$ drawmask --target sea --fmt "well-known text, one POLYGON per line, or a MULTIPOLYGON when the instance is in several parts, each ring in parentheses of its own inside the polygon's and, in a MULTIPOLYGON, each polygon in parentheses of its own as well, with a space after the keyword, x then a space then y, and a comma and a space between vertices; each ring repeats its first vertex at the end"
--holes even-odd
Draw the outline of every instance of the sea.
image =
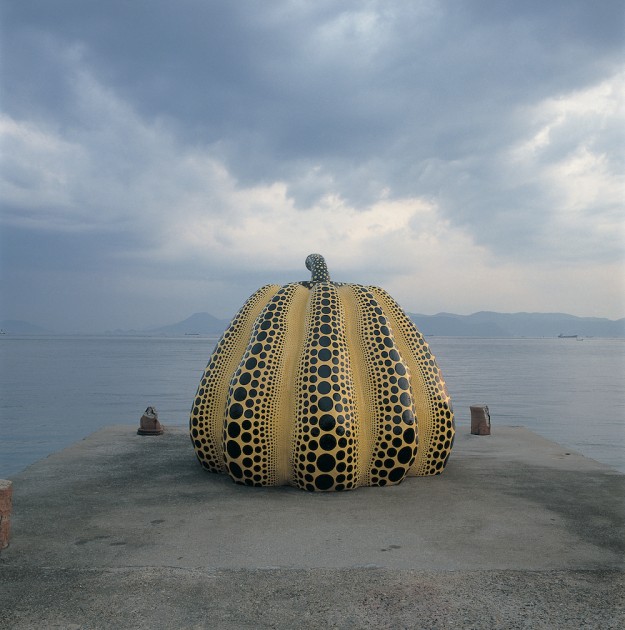
MULTIPOLYGON (((6 334, 0 337, 0 478, 10 478, 31 464, 78 441, 105 426, 117 424, 137 426, 146 407, 156 407, 159 419, 164 426, 187 425, 190 409, 200 379, 217 338, 202 336, 163 337, 131 336, 19 336, 6 334)), ((433 337, 427 339, 443 372, 453 402, 458 431, 470 431, 470 405, 488 404, 493 434, 500 425, 519 425, 625 473, 625 339, 575 338, 510 339, 433 337)))

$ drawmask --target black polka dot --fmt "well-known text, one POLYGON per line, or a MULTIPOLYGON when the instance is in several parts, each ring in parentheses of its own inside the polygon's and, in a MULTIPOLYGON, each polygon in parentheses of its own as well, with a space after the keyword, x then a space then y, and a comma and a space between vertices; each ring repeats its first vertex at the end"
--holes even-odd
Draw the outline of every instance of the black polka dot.
POLYGON ((326 365, 323 365, 319 367, 318 372, 319 376, 323 378, 328 378, 331 374, 331 370, 330 366, 326 365))
POLYGON ((317 460, 317 465, 319 469, 324 472, 328 472, 334 469, 336 462, 335 458, 331 455, 326 453, 320 456, 317 460))
POLYGON ((238 403, 234 403, 230 408, 229 414, 231 418, 236 419, 240 418, 242 416, 243 412, 243 407, 238 403))
POLYGON ((331 386, 329 382, 325 381, 323 381, 317 385, 317 391, 321 394, 327 394, 331 391, 331 386))
POLYGON ((403 464, 407 464, 410 460, 413 454, 412 447, 406 446, 401 449, 397 455, 397 460, 403 464))
POLYGON ((232 438, 236 438, 240 433, 240 426, 239 424, 234 422, 229 422, 228 425, 227 434, 232 438))
POLYGON ((232 440, 228 440, 227 445, 227 451, 229 456, 233 458, 238 458, 241 454, 241 449, 239 445, 236 441, 232 440))
POLYGON ((318 489, 322 490, 326 490, 332 487, 334 481, 331 475, 323 474, 318 476, 315 481, 315 485, 318 489))
POLYGON ((320 438, 319 443, 320 447, 324 450, 329 451, 333 450, 336 446, 337 441, 335 437, 331 434, 325 434, 320 438))
POLYGON ((318 355, 320 360, 325 361, 326 361, 330 360, 332 355, 330 350, 326 348, 322 348, 324 349, 320 350, 318 355))

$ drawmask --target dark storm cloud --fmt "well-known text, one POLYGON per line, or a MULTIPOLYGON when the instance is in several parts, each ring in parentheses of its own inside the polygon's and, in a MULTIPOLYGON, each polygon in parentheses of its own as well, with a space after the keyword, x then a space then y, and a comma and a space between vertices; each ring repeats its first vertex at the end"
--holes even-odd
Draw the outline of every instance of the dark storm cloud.
MULTIPOLYGON (((623 164, 622 115, 610 108, 619 97, 609 93, 622 66, 624 8, 620 1, 592 3, 585 0, 422 2, 351 1, 277 2, 181 0, 173 1, 7 0, 3 12, 2 109, 10 119, 3 179, 11 195, 4 221, 16 229, 83 233, 97 259, 130 261, 134 254, 152 259, 155 276, 182 263, 190 235, 179 236, 179 253, 162 252, 162 241, 177 234, 173 213, 181 212, 181 223, 206 224, 206 236, 216 252, 208 258, 213 269, 231 252, 223 271, 235 279, 250 262, 241 243, 253 244, 253 218, 259 207, 283 201, 291 210, 267 214, 265 224, 294 221, 311 226, 310 209, 332 218, 317 208, 330 195, 341 199, 334 212, 355 219, 382 201, 421 199, 436 206, 437 215, 502 261, 617 260, 621 254, 621 235, 613 229, 620 209, 614 183, 623 164), (285 186, 284 195, 267 192, 277 181, 285 186)), ((419 215, 392 228, 415 239, 435 223, 419 215)), ((363 225, 361 242, 368 245, 377 224, 363 225)), ((388 259, 386 268, 395 270, 399 262, 388 259)), ((77 257, 79 245, 63 250, 77 257)), ((199 272, 188 266, 186 277, 199 272)))
POLYGON ((620 2, 534 2, 396 3, 327 3, 207 2, 184 0, 180 2, 14 2, 8 11, 10 58, 8 80, 19 88, 6 95, 8 112, 55 111, 60 126, 76 123, 75 104, 65 83, 71 79, 55 51, 64 46, 76 46, 85 64, 146 117, 167 117, 184 141, 214 146, 238 180, 247 185, 284 179, 299 206, 307 206, 327 192, 325 180, 302 182, 313 165, 322 164, 322 173, 331 173, 334 190, 358 206, 373 203, 387 186, 394 197, 443 194, 448 217, 472 228, 483 238, 483 219, 519 209, 505 195, 514 196, 535 220, 532 205, 541 205, 540 193, 523 184, 510 189, 496 181, 499 155, 527 131, 518 114, 526 106, 586 86, 615 70, 622 42, 620 2), (497 187, 490 193, 498 205, 462 203, 451 192, 467 174, 479 188, 497 187), (442 165, 432 178, 432 165, 442 165), (529 205, 521 202, 530 191, 529 205), (23 76, 35 77, 24 85, 23 76))
POLYGON ((138 245, 137 235, 120 232, 107 234, 95 233, 73 233, 58 231, 52 239, 47 230, 23 228, 8 226, 3 228, 0 237, 0 259, 3 269, 10 269, 20 267, 29 272, 37 272, 43 270, 50 272, 85 271, 97 271, 103 274, 110 272, 115 263, 115 257, 138 245))
MULTIPOLYGON (((19 88, 27 74, 39 79, 25 85, 31 104, 71 114, 71 103, 63 104, 65 69, 54 65, 54 46, 81 46, 85 64, 147 116, 166 115, 179 122, 179 131, 202 143, 224 141, 233 153, 232 164, 254 179, 261 153, 269 177, 283 162, 335 158, 344 160, 390 154, 410 138, 413 159, 432 157, 453 160, 477 149, 508 141, 515 108, 586 84, 614 68, 621 48, 619 3, 553 2, 543 4, 496 2, 436 3, 328 3, 205 2, 197 0, 173 2, 9 2, 6 32, 11 50, 8 81, 19 88), (363 14, 362 28, 346 19, 351 14, 363 14), (252 157, 254 168, 245 169, 246 156, 252 157), (236 147, 246 139, 245 151, 236 147), (365 23, 369 14, 375 23, 365 23)), ((8 111, 23 111, 25 92, 18 89, 6 95, 8 111)))

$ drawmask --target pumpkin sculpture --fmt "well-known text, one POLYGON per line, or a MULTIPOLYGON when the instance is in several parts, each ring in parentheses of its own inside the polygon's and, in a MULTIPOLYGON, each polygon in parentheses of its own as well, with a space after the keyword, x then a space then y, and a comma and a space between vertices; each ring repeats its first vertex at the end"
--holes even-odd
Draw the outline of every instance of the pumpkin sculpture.
POLYGON ((305 262, 312 274, 311 281, 261 287, 248 299, 217 343, 199 386, 191 413, 189 433, 201 466, 212 472, 227 472, 235 482, 254 486, 289 485, 312 491, 344 490, 362 486, 396 485, 407 476, 439 474, 445 466, 453 444, 454 426, 452 407, 441 372, 424 338, 394 300, 381 288, 330 281, 324 257, 312 253, 305 262))

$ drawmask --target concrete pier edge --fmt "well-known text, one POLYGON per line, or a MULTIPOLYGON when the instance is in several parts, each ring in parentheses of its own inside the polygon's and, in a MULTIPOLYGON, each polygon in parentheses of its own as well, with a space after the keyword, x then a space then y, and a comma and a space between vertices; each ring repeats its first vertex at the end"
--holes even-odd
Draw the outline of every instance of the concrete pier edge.
POLYGON ((185 428, 167 426, 163 436, 144 438, 130 426, 111 426, 39 462, 13 477, 13 507, 10 545, 0 553, 0 626, 11 628, 53 627, 66 628, 304 628, 321 626, 343 628, 619 628, 625 626, 624 535, 625 475, 518 427, 496 427, 490 436, 469 435, 469 427, 460 427, 456 446, 444 475, 409 479, 392 488, 361 488, 348 493, 312 494, 290 488, 250 488, 234 485, 227 476, 206 474, 196 462, 185 428))
POLYGON ((0 551, 8 546, 10 535, 10 523, 12 508, 12 483, 10 480, 0 479, 0 551))

